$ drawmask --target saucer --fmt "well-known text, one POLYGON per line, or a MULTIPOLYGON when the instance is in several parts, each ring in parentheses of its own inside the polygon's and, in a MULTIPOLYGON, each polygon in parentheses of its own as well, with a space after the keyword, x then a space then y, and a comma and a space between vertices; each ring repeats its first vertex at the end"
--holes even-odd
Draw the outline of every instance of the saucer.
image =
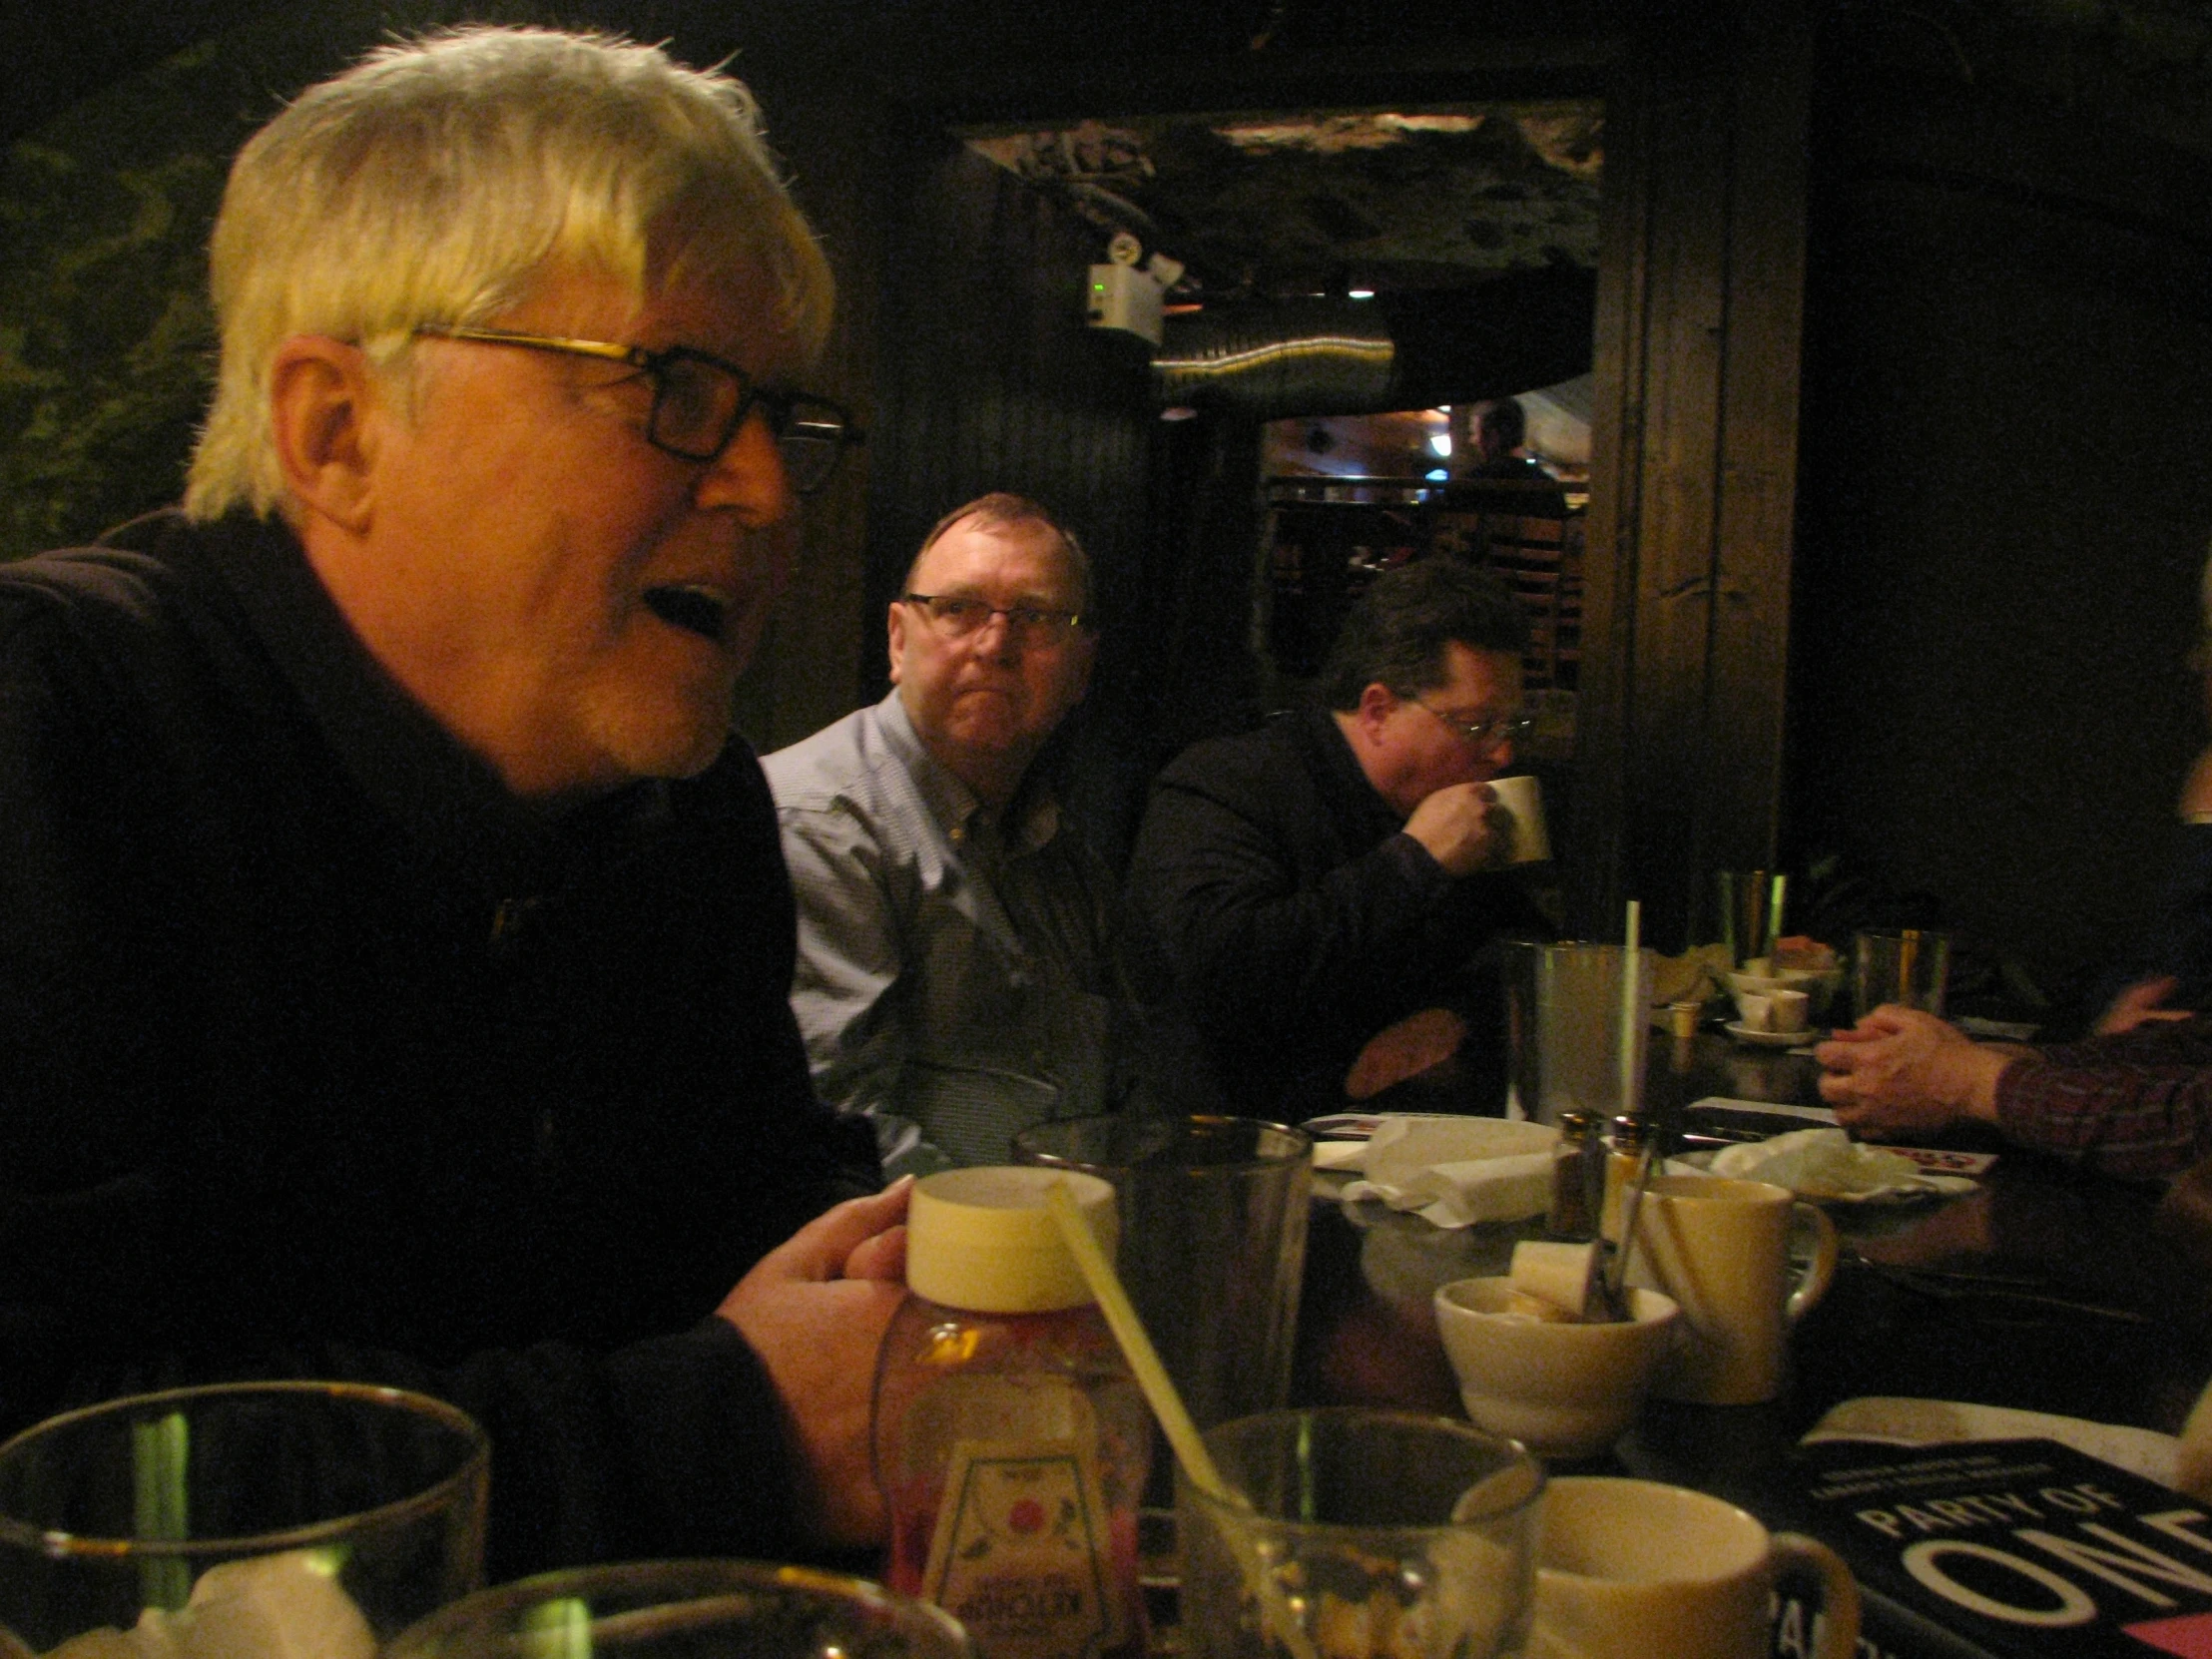
POLYGON ((1786 1048, 1809 1045, 1819 1040, 1819 1033, 1809 1028, 1785 1032, 1757 1029, 1736 1021, 1729 1021, 1724 1027, 1729 1034, 1740 1042, 1756 1046, 1786 1048))

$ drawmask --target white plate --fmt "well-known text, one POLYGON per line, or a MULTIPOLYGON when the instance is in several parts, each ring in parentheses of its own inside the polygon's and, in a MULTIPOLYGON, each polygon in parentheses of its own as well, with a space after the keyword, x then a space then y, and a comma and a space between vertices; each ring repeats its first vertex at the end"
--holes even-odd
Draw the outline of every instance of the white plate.
POLYGON ((1736 1022, 1729 1022, 1724 1026, 1728 1033, 1738 1041, 1755 1046, 1781 1048, 1808 1046, 1819 1040, 1818 1033, 1810 1030, 1783 1032, 1758 1029, 1736 1022))

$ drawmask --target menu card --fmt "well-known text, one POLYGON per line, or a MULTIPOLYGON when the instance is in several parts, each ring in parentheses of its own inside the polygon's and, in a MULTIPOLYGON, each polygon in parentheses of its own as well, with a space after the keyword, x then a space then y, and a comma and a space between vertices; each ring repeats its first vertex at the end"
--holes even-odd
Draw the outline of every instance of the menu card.
MULTIPOLYGON (((1864 1597, 1862 1654, 1882 1659, 2154 1659, 2154 1655, 2212 1656, 2212 1514, 2184 1495, 2055 1441, 2019 1438, 1910 1447, 1835 1439, 1801 1446, 1786 1465, 1771 1502, 1754 1503, 1770 1526, 1809 1533, 1833 1546, 1851 1567, 1864 1597)), ((1778 1611, 1775 1654, 1801 1656, 1813 1651, 1810 1610, 1785 1587, 1778 1611)))

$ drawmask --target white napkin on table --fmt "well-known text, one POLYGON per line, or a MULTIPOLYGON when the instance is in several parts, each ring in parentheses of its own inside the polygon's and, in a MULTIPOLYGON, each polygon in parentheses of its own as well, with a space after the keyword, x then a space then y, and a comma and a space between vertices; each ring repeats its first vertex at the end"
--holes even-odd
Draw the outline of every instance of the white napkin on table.
POLYGON ((1803 1197, 1824 1201, 1866 1202, 1935 1193, 1953 1194, 1972 1190, 1976 1183, 1968 1178, 1929 1172, 1900 1154, 1852 1140, 1843 1128, 1819 1128, 1782 1134, 1760 1142, 1728 1146, 1713 1156, 1709 1168, 1716 1175, 1786 1186, 1803 1197))
POLYGON ((46 1659, 374 1659, 376 1640, 359 1609, 335 1579, 336 1567, 324 1551, 302 1549, 221 1563, 207 1570, 193 1586, 186 1607, 177 1613, 149 1607, 131 1630, 99 1629, 69 1639, 48 1654, 46 1659))
POLYGON ((1367 1143, 1363 1179, 1348 1184, 1343 1199, 1377 1198, 1396 1210, 1414 1212, 1439 1228, 1458 1229, 1479 1223, 1523 1220, 1546 1212, 1550 1195, 1552 1153, 1558 1131, 1548 1126, 1490 1118, 1389 1119, 1378 1127, 1367 1143))

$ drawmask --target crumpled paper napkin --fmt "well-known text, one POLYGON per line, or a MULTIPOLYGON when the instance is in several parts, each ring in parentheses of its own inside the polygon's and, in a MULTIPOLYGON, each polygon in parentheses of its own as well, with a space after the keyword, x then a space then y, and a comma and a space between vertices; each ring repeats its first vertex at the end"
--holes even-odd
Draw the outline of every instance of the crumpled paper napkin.
POLYGON ((1491 1118, 1392 1118, 1381 1124, 1367 1142, 1363 1179, 1349 1183, 1342 1196, 1347 1201, 1375 1197, 1397 1211, 1413 1212, 1440 1228, 1455 1229, 1482 1223, 1517 1221, 1545 1213, 1549 1203, 1552 1155, 1558 1132, 1549 1126, 1491 1118))
POLYGON ((1852 1140, 1842 1128, 1817 1128, 1783 1134, 1763 1141, 1726 1147, 1714 1155, 1710 1165, 1712 1174, 1785 1186, 1807 1199, 1865 1203, 1935 1194, 1954 1194, 1972 1190, 1976 1183, 1969 1178, 1932 1173, 1902 1155, 1852 1140))
POLYGON ((97 1629, 72 1638, 53 1650, 46 1659, 373 1659, 377 1643, 363 1615, 335 1579, 336 1566, 326 1551, 303 1549, 225 1562, 206 1571, 193 1586, 186 1608, 173 1613, 149 1607, 131 1630, 97 1629))

